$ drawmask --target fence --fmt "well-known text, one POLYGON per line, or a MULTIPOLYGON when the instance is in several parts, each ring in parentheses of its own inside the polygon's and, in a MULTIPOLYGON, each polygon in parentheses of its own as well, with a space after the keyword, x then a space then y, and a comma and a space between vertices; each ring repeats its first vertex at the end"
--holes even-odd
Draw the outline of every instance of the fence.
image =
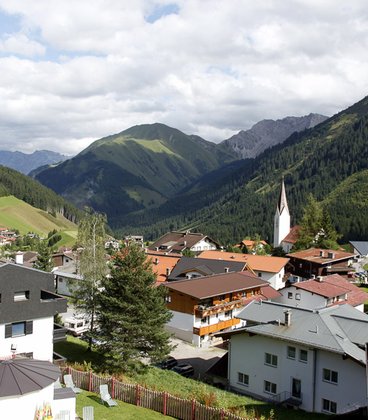
POLYGON ((159 412, 165 415, 184 420, 246 420, 225 410, 206 406, 195 400, 189 400, 176 397, 164 392, 150 390, 135 384, 128 384, 118 381, 112 377, 103 377, 96 375, 92 372, 86 372, 78 371, 69 367, 61 369, 63 374, 70 373, 76 386, 81 388, 98 394, 100 384, 108 384, 110 393, 112 398, 159 412))

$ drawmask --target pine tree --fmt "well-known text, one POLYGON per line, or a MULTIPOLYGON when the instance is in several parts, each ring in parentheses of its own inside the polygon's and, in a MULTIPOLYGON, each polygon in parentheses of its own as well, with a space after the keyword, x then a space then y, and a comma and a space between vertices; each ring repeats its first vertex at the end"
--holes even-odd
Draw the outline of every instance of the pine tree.
POLYGON ((147 261, 143 250, 131 243, 114 256, 111 276, 104 278, 102 285, 102 292, 99 297, 99 323, 100 327, 99 336, 102 343, 101 349, 107 357, 107 367, 109 371, 136 371, 143 368, 142 358, 155 362, 161 360, 168 355, 171 349, 169 342, 169 333, 164 330, 164 325, 170 320, 171 315, 165 304, 166 289, 161 286, 155 287, 156 277, 147 261))
POLYGON ((52 270, 53 266, 51 258, 51 253, 49 248, 47 245, 47 240, 43 240, 39 242, 37 259, 34 264, 34 268, 44 271, 49 272, 52 270))
POLYGON ((82 218, 78 226, 78 234, 77 241, 82 250, 79 257, 79 272, 82 278, 76 282, 73 292, 72 298, 72 302, 77 310, 85 315, 86 319, 90 319, 89 344, 88 349, 90 350, 92 346, 92 340, 95 330, 95 320, 97 300, 100 285, 107 272, 107 267, 105 257, 105 239, 106 241, 105 227, 106 219, 104 215, 87 211, 84 218, 82 218))

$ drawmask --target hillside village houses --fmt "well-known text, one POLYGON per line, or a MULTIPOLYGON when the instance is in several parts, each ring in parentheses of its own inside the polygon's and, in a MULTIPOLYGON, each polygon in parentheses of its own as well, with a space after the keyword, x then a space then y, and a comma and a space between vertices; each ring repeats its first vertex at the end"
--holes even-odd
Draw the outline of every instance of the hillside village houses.
POLYGON ((75 416, 75 394, 70 388, 64 388, 60 390, 55 388, 55 384, 60 378, 60 369, 53 363, 53 343, 59 339, 65 339, 65 333, 59 329, 54 330, 54 314, 67 311, 67 302, 65 298, 54 293, 54 286, 52 274, 18 265, 7 263, 0 266, 0 377, 0 408, 1 418, 11 420, 15 419, 30 420, 34 419, 39 409, 46 407, 52 412, 54 418, 58 418, 59 413, 63 411, 75 416))

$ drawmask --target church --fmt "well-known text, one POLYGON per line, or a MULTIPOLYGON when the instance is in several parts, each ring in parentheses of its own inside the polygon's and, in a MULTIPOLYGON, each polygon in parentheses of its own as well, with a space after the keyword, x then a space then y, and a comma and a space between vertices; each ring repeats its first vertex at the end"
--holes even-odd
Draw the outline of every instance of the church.
POLYGON ((281 247, 285 253, 289 253, 294 245, 298 238, 298 234, 300 227, 296 226, 290 227, 291 222, 290 218, 290 214, 287 201, 284 180, 282 180, 280 193, 278 201, 274 218, 274 236, 273 247, 281 247))

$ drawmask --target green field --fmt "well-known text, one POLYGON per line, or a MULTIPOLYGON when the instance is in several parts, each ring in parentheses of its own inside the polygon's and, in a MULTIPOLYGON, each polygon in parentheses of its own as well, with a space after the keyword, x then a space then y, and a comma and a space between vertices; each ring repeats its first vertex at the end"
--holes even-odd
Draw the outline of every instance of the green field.
POLYGON ((23 235, 29 232, 33 232, 36 233, 42 237, 46 237, 49 232, 55 229, 61 232, 63 238, 62 241, 62 245, 68 246, 74 244, 77 232, 77 226, 59 214, 55 217, 45 211, 36 208, 12 196, 7 196, 5 197, 0 197, 0 226, 18 230, 23 235))

